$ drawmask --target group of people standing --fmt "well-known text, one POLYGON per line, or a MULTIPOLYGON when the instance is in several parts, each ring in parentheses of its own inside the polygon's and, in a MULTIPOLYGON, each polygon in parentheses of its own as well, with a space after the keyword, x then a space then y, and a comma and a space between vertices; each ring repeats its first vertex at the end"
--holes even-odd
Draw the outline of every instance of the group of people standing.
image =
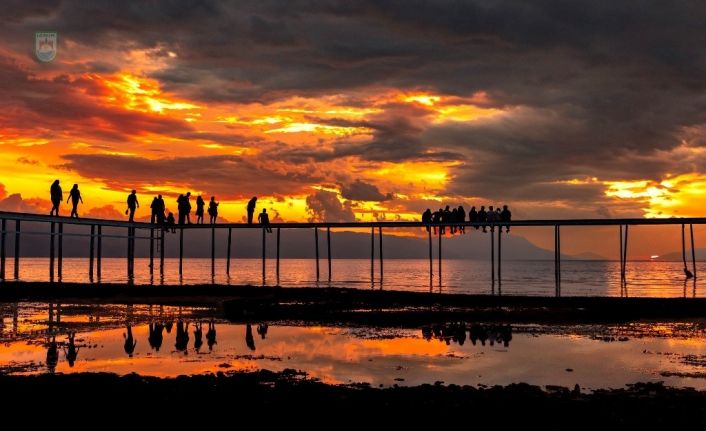
MULTIPOLYGON (((178 225, 191 224, 190 214, 192 207, 190 201, 191 192, 187 192, 186 194, 182 194, 177 198, 178 220, 178 225)), ((198 195, 196 201, 196 224, 203 224, 205 202, 201 195, 198 195)), ((212 196, 207 210, 210 217, 210 224, 215 224, 218 216, 218 209, 219 203, 215 201, 215 197, 212 196)))
MULTIPOLYGON (((449 229, 452 235, 458 231, 462 234, 465 234, 465 226, 456 224, 468 222, 473 223, 491 223, 491 231, 493 231, 493 224, 497 224, 497 222, 507 222, 511 221, 511 213, 506 205, 504 205, 502 211, 499 207, 495 209, 491 205, 486 212, 485 206, 481 206, 480 210, 477 211, 474 205, 468 213, 468 219, 466 219, 466 212, 463 206, 451 209, 448 205, 443 209, 433 212, 428 208, 422 215, 422 222, 429 225, 434 225, 433 230, 435 235, 437 232, 437 224, 440 236, 446 234, 446 228, 445 224, 450 224, 449 229)), ((487 232, 487 225, 474 226, 477 231, 482 226, 483 232, 487 232)), ((505 225, 507 233, 510 229, 509 225, 505 225)), ((429 233, 431 226, 427 226, 426 229, 429 233)))

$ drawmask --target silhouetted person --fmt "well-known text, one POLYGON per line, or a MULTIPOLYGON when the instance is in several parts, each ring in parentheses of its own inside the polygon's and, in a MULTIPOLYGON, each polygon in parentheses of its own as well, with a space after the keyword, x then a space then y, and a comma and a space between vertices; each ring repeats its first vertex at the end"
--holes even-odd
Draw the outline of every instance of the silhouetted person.
POLYGON ((159 322, 149 322, 149 332, 148 341, 151 348, 158 352, 163 342, 163 335, 164 325, 159 322))
POLYGON ((209 348, 209 351, 212 351, 215 344, 217 344, 216 337, 216 329, 214 320, 213 319, 209 322, 208 326, 208 330, 206 334, 207 343, 209 348))
POLYGON ((422 214, 422 223, 426 224, 426 231, 429 232, 430 230, 430 226, 429 226, 432 222, 432 213, 431 211, 428 207, 422 214))
POLYGON ((74 184, 73 188, 69 191, 69 198, 67 198, 67 203, 71 200, 72 208, 70 216, 78 218, 77 208, 79 203, 83 203, 82 197, 78 188, 78 184, 74 184))
POLYGON ((246 326, 246 332, 245 339, 247 347, 251 349, 249 350, 255 351, 256 349, 252 332, 251 324, 250 326, 249 322, 246 326))
POLYGON ((77 353, 78 355, 79 348, 76 347, 74 339, 75 337, 75 332, 70 332, 68 335, 68 346, 64 350, 66 360, 70 367, 73 367, 77 358, 77 353))
MULTIPOLYGON (((160 206, 159 199, 158 197, 154 197, 152 202, 150 206, 151 212, 151 216, 150 223, 154 224, 157 223, 161 225, 162 223, 159 222, 159 219, 158 214, 160 206)), ((162 218, 164 217, 162 212, 162 218)))
POLYGON ((258 215, 258 221, 268 233, 272 233, 272 229, 269 225, 269 216, 267 213, 265 208, 263 208, 263 212, 258 215))
MULTIPOLYGON (((466 213, 464 208, 460 205, 457 210, 457 222, 460 223, 465 223, 466 219, 466 213)), ((465 234, 465 225, 464 227, 463 225, 458 227, 459 231, 463 234, 465 234)))
MULTIPOLYGON (((477 223, 478 221, 478 213, 476 210, 475 206, 472 206, 471 210, 469 212, 469 222, 473 223, 477 223)), ((478 230, 479 228, 479 226, 475 226, 475 229, 478 230)))
MULTIPOLYGON (((488 216, 484 206, 481 206, 480 210, 478 213, 478 222, 480 223, 484 223, 488 221, 488 216)), ((483 228, 483 232, 487 232, 486 228, 488 226, 484 225, 481 227, 483 228)))
POLYGON ((51 341, 47 340, 48 347, 46 359, 46 364, 47 368, 50 373, 54 373, 59 359, 58 347, 54 336, 53 335, 51 341))
POLYGON ((196 200, 196 213, 195 213, 197 217, 196 224, 203 224, 205 202, 200 194, 196 200))
POLYGON ((171 331, 173 327, 173 320, 172 322, 171 320, 166 323, 165 324, 164 326, 167 333, 167 334, 171 334, 171 331))
POLYGON ((210 217, 210 222, 211 224, 215 224, 217 219, 218 213, 218 209, 219 203, 215 201, 215 197, 213 195, 210 200, 208 209, 208 213, 210 217))
POLYGON ((201 322, 196 322, 195 324, 194 335, 195 340, 194 343, 194 348, 197 354, 198 353, 203 344, 202 327, 202 326, 201 322))
POLYGON ((134 215, 137 207, 139 209, 139 203, 136 194, 136 190, 132 190, 131 194, 128 195, 127 200, 127 205, 126 214, 130 213, 129 214, 129 222, 134 222, 134 215))
POLYGON ((247 216, 248 224, 252 224, 254 212, 255 210, 257 198, 258 197, 254 196, 249 201, 247 205, 247 216))
MULTIPOLYGON (((510 222, 511 220, 511 213, 509 210, 507 205, 504 205, 502 210, 500 214, 500 220, 506 222, 510 222)), ((509 233, 510 227, 509 225, 506 225, 506 232, 509 233)))
POLYGON ((127 332, 123 334, 125 339, 124 346, 125 353, 130 357, 132 357, 136 346, 137 342, 133 337, 131 329, 131 325, 127 324, 126 327, 127 332))
POLYGON ((191 224, 190 219, 190 213, 191 209, 190 198, 191 193, 187 192, 185 195, 180 195, 177 201, 178 204, 179 222, 180 225, 187 224, 191 224))
POLYGON ((494 223, 497 222, 497 212, 495 211, 493 206, 489 206, 487 211, 486 216, 487 221, 491 223, 490 228, 491 228, 491 232, 494 232, 494 223))
POLYGON ((500 332, 500 340, 502 340, 504 347, 509 347, 509 343, 512 339, 512 328, 510 324, 506 324, 508 325, 501 325, 500 332))
POLYGON ((261 339, 265 339, 268 331, 268 324, 266 323, 263 323, 259 324, 256 330, 257 332, 261 337, 261 339))
MULTIPOLYGON (((444 211, 440 208, 439 210, 434 212, 432 215, 432 223, 437 224, 441 223, 441 219, 443 212, 444 211)), ((433 233, 436 234, 437 232, 437 226, 433 226, 433 233)), ((441 228, 439 225, 439 232, 441 232, 441 228)))
POLYGON ((161 225, 164 224, 165 218, 165 212, 166 208, 164 200, 161 194, 157 196, 157 205, 156 209, 157 223, 161 225))
POLYGON ((441 213, 441 220, 442 226, 440 228, 440 234, 445 234, 445 226, 442 225, 450 223, 451 223, 451 215, 450 206, 447 205, 443 211, 441 213))
POLYGON ((167 218, 166 223, 167 229, 168 231, 170 227, 171 228, 171 232, 174 233, 176 232, 175 227, 175 220, 174 216, 172 212, 169 212, 167 218))
POLYGON ((189 339, 188 330, 189 323, 187 322, 185 326, 183 321, 179 320, 176 325, 176 338, 175 347, 177 351, 183 351, 186 356, 187 352, 188 343, 189 339))
POLYGON ((457 230, 457 226, 454 225, 458 222, 458 210, 459 209, 455 208, 450 212, 449 221, 449 222, 454 224, 450 227, 451 235, 455 234, 457 230))
POLYGON ((63 193, 58 179, 52 183, 50 190, 50 196, 52 204, 52 208, 49 215, 59 216, 59 207, 63 199, 63 193))

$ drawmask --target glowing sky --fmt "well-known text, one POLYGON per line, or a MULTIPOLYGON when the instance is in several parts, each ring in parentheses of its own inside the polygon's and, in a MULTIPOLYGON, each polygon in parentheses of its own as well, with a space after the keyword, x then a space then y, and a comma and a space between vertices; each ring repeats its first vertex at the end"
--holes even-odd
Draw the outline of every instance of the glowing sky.
POLYGON ((637 8, 618 2, 562 2, 446 1, 333 1, 320 3, 260 0, 231 2, 140 2, 130 5, 112 2, 10 2, 0 21, 0 209, 47 212, 50 181, 60 178, 65 190, 79 182, 86 203, 81 213, 101 217, 121 217, 127 192, 135 187, 145 208, 155 193, 165 194, 170 208, 181 191, 216 197, 226 220, 241 221, 246 200, 255 194, 279 221, 413 219, 426 208, 451 205, 510 204, 515 218, 703 216, 706 151, 705 31, 706 7, 699 3, 645 1, 637 8), (38 62, 33 53, 35 31, 57 31, 59 39, 57 58, 50 63, 38 62))

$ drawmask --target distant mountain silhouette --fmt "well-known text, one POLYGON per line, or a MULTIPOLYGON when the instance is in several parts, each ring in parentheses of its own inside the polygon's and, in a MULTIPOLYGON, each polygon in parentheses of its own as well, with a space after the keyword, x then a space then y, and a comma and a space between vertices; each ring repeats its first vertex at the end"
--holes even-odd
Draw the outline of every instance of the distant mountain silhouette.
MULTIPOLYGON (((582 252, 584 253, 579 253, 574 255, 570 255, 566 257, 566 259, 571 260, 606 260, 610 260, 610 259, 604 256, 591 252, 582 252)), ((564 258, 563 256, 562 254, 562 258, 564 258)))
MULTIPOLYGON (((474 230, 469 234, 442 238, 442 257, 452 259, 490 260, 490 233, 485 234, 474 230)), ((383 236, 383 251, 385 259, 416 258, 428 258, 428 244, 426 238, 393 236, 391 228, 383 236)), ((332 254, 333 258, 370 258, 370 233, 331 231, 332 254)), ((315 258, 313 229, 282 229, 280 257, 285 258, 315 258)), ((514 260, 552 260, 555 252, 538 247, 521 236, 503 234, 502 245, 503 259, 514 260)), ((232 229, 232 258, 261 258, 262 230, 232 229)), ((184 231, 184 257, 210 258, 210 228, 184 231)), ((27 233, 21 239, 21 256, 36 257, 47 257, 49 253, 49 237, 27 233)), ((62 251, 65 257, 87 257, 89 249, 89 237, 65 237, 62 251)), ((122 257, 126 255, 127 244, 125 239, 104 238, 102 256, 107 257, 122 257)), ((178 229, 176 234, 165 233, 165 257, 178 257, 179 235, 178 229)), ((226 256, 227 229, 216 230, 216 256, 222 258, 226 256)), ((149 257, 149 241, 136 240, 136 257, 149 257)), ((274 258, 276 254, 276 232, 266 236, 268 257, 274 258)), ((48 231, 47 224, 27 223, 22 224, 23 232, 48 231)), ((319 230, 319 254, 322 259, 326 258, 326 230, 319 230)), ((64 225, 64 233, 90 233, 89 227, 64 225)), ((605 259, 591 253, 574 256, 562 255, 562 259, 605 259)), ((126 229, 103 228, 103 235, 125 235, 126 229)), ((9 257, 13 252, 14 235, 8 233, 6 249, 9 257)), ((432 237, 433 257, 437 257, 438 237, 432 237)), ((379 239, 376 232, 375 240, 376 258, 378 254, 379 239)), ((137 236, 149 236, 149 231, 138 231, 137 236)), ((159 255, 155 247, 155 256, 159 255)), ((497 233, 495 237, 497 246, 497 233)))

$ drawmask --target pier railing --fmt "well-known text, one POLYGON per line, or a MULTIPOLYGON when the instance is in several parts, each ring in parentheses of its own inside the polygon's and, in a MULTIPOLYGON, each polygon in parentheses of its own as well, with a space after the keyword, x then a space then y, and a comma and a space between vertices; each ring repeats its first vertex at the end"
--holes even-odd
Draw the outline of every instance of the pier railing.
MULTIPOLYGON (((522 220, 469 223, 428 223, 405 221, 271 223, 267 225, 238 223, 173 225, 169 227, 179 230, 179 275, 183 275, 184 230, 211 230, 211 276, 215 277, 216 230, 227 230, 226 261, 226 275, 230 275, 231 263, 232 229, 262 229, 262 273, 264 281, 266 274, 266 239, 265 226, 276 231, 276 275, 279 280, 280 264, 280 238, 282 229, 304 229, 313 230, 315 247, 316 277, 320 281, 319 230, 326 229, 328 279, 331 280, 332 259, 330 229, 350 228, 371 229, 371 281, 375 276, 375 231, 378 230, 379 252, 379 280, 382 281, 384 273, 383 245, 383 229, 390 231, 403 228, 427 228, 429 263, 430 281, 434 274, 433 247, 433 235, 438 237, 438 275, 441 280, 442 262, 442 234, 431 234, 440 227, 490 227, 490 244, 491 278, 493 284, 502 282, 502 227, 550 227, 554 229, 554 261, 556 296, 561 295, 561 228, 571 226, 618 226, 621 288, 625 287, 628 250, 628 233, 631 226, 681 225, 682 255, 686 273, 687 269, 685 227, 689 225, 691 249, 692 277, 697 277, 693 225, 706 225, 706 218, 625 218, 621 219, 594 219, 522 220)), ((6 244, 8 235, 14 235, 14 272, 12 279, 19 280, 21 241, 23 235, 49 235, 49 281, 61 281, 63 264, 63 237, 89 237, 89 262, 88 281, 94 282, 94 272, 100 282, 101 277, 102 243, 103 238, 126 239, 127 280, 131 283, 134 279, 135 241, 140 240, 149 241, 149 271, 152 276, 155 268, 154 261, 159 258, 159 275, 164 276, 164 232, 167 227, 149 223, 99 219, 59 217, 26 213, 0 212, 0 280, 6 281, 6 244), (46 224, 50 228, 46 231, 22 231, 22 222, 46 224), (86 226, 86 233, 64 232, 64 225, 86 226), (103 233, 103 227, 126 229, 124 235, 103 233), (155 257, 155 243, 159 254, 155 257)))

